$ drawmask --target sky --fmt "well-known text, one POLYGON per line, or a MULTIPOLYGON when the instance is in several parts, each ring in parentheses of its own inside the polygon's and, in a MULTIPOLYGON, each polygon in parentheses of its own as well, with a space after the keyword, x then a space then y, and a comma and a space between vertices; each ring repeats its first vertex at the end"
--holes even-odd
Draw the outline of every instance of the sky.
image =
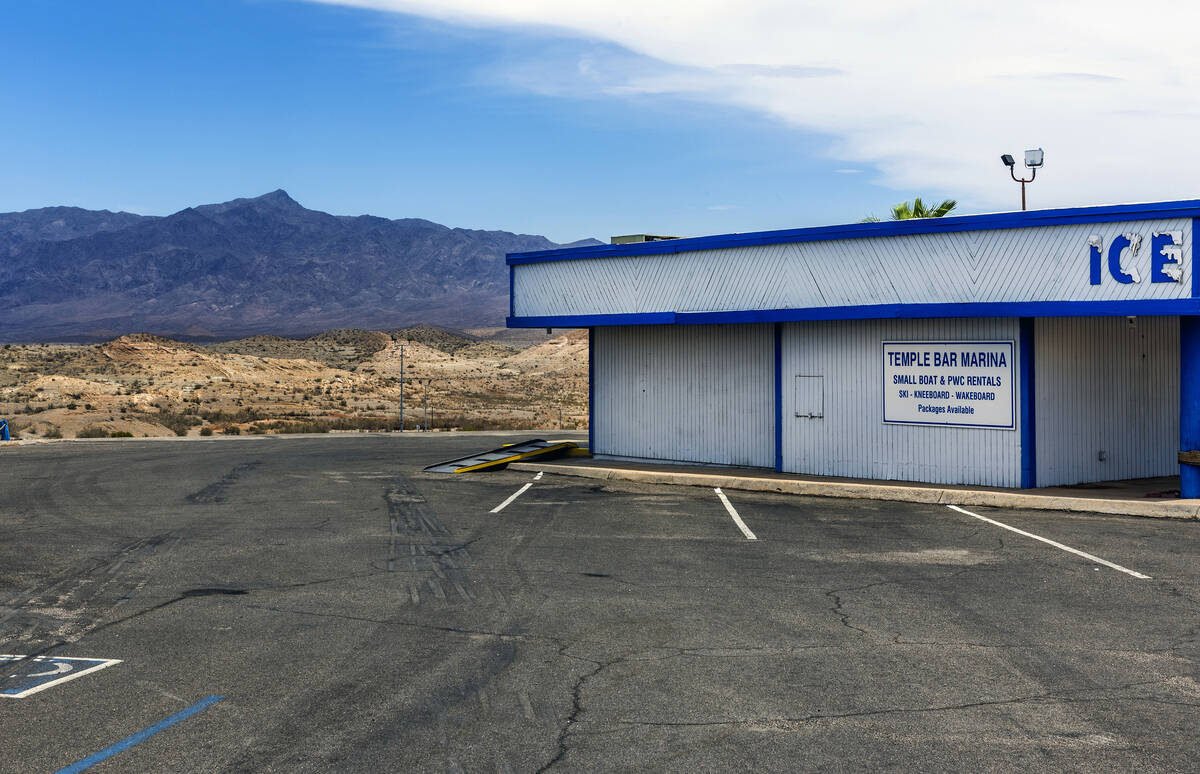
POLYGON ((39 0, 8 4, 0 41, 0 212, 61 204, 163 215, 194 205, 285 189, 305 206, 338 214, 422 217, 452 226, 544 234, 557 241, 640 232, 695 235, 852 222, 914 196, 958 199, 961 213, 1017 210, 1021 195, 998 156, 1044 146, 1047 162, 1028 191, 1031 209, 1200 197, 1200 52, 1182 32, 1200 22, 1200 5, 1152 0, 1128 4, 1014 0, 1005 3, 857 0, 576 0, 39 0))

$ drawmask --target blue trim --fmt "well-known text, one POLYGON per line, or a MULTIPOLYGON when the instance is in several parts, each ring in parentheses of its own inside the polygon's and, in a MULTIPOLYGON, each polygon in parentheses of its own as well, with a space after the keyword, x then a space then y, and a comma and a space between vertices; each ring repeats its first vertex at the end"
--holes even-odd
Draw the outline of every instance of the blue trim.
POLYGON ((594 409, 595 397, 595 328, 588 328, 588 353, 589 357, 588 372, 588 451, 595 456, 594 437, 594 427, 595 413, 594 409))
POLYGON ((603 326, 660 324, 675 324, 677 315, 673 312, 649 313, 551 316, 508 317, 505 324, 510 328, 526 327, 530 328, 545 327, 576 328, 603 326))
POLYGON ((64 768, 59 769, 55 774, 76 774, 143 741, 165 729, 206 709, 210 706, 222 700, 223 696, 210 696, 173 715, 106 748, 64 768))
POLYGON ((507 327, 532 327, 580 328, 597 326, 678 324, 682 325, 713 324, 767 323, 824 320, 1012 317, 1148 316, 1200 316, 1200 299, 1013 302, 897 304, 706 312, 665 312, 614 314, 508 317, 507 327))
POLYGON ((509 264, 509 317, 515 317, 515 267, 509 264))
POLYGON ((782 323, 775 323, 774 328, 774 468, 776 472, 783 472, 783 390, 782 367, 782 323))
POLYGON ((986 230, 1041 227, 1057 225, 1193 217, 1200 217, 1200 199, 1142 204, 1058 209, 852 224, 710 236, 619 245, 605 245, 511 253, 505 258, 509 265, 549 261, 664 254, 757 245, 986 230))
POLYGON ((1034 318, 1024 317, 1020 319, 1019 346, 1020 373, 1019 377, 1020 403, 1021 482, 1021 488, 1036 488, 1036 432, 1034 384, 1035 377, 1034 318))

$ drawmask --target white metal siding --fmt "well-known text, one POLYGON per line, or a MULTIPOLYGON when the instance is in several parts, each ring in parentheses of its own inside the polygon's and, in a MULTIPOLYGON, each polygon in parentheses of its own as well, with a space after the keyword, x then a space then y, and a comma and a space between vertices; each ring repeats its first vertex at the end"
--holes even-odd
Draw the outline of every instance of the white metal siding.
POLYGON ((596 454, 731 465, 768 467, 774 465, 774 338, 772 325, 734 325, 726 326, 661 326, 602 328, 595 329, 593 402, 594 450, 596 454))
POLYGON ((564 260, 515 265, 513 286, 515 315, 528 316, 775 309, 915 303, 1023 302, 1028 301, 1189 298, 1192 281, 1192 219, 1172 219, 914 235, 754 246, 658 255, 564 260), (1182 283, 1150 283, 1151 236, 1160 231, 1182 232, 1182 283), (1107 251, 1114 238, 1128 232, 1142 235, 1141 249, 1133 261, 1143 281, 1121 285, 1108 276, 1107 251), (1101 285, 1090 285, 1088 238, 1094 235, 1103 240, 1101 285))
POLYGON ((1138 317, 1132 327, 1126 318, 1069 318, 1037 319, 1035 323, 1035 416, 1037 456, 1037 485, 1042 486, 1176 474, 1179 427, 1179 321, 1177 317, 1138 317), (1102 450, 1107 460, 1098 460, 1102 450))
MULTIPOLYGON (((976 319, 833 321, 786 324, 783 329, 782 369, 786 385, 797 376, 823 376, 823 419, 796 417, 795 392, 785 389, 783 409, 783 470, 803 474, 1020 487, 1021 459, 1018 394, 1018 430, 913 426, 882 423, 883 367, 882 341, 938 341, 1009 340, 1020 343, 1018 319, 976 319)), ((1019 355, 1014 366, 1014 378, 1019 380, 1019 355)))

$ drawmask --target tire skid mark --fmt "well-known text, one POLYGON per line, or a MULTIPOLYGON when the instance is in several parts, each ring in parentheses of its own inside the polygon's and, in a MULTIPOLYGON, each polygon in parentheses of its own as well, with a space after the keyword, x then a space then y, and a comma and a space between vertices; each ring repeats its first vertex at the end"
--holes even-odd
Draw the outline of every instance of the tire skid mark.
POLYGON ((206 504, 223 503, 227 501, 229 490, 240 478, 262 465, 262 461, 253 461, 239 464, 217 481, 204 487, 200 490, 186 496, 186 501, 193 504, 206 504))
POLYGON ((389 520, 387 569, 392 572, 408 572, 412 577, 407 585, 407 594, 413 606, 434 601, 445 604, 479 604, 478 596, 470 591, 471 581, 464 566, 471 558, 466 546, 455 542, 446 526, 440 521, 421 492, 409 479, 400 476, 384 495, 389 520))

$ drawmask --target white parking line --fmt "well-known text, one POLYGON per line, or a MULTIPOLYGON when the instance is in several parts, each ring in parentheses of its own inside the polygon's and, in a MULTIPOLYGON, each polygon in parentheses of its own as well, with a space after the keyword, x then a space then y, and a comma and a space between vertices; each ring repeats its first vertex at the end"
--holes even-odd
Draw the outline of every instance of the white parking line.
POLYGON ((757 540, 755 535, 742 520, 726 496, 720 488, 715 488, 714 490, 718 497, 722 502, 736 524, 748 540, 757 540))
POLYGON ((540 480, 541 479, 543 475, 543 471, 539 471, 534 477, 534 481, 540 480))
POLYGON ((532 486, 532 482, 527 483, 516 492, 490 511, 490 513, 494 514, 499 512, 509 505, 532 486))
POLYGON ((1108 561, 1057 542, 1005 524, 969 511, 954 505, 947 505, 951 509, 1008 530, 1040 541, 1065 551, 1130 575, 1139 579, 1150 579, 1150 576, 1137 572, 1108 561))

